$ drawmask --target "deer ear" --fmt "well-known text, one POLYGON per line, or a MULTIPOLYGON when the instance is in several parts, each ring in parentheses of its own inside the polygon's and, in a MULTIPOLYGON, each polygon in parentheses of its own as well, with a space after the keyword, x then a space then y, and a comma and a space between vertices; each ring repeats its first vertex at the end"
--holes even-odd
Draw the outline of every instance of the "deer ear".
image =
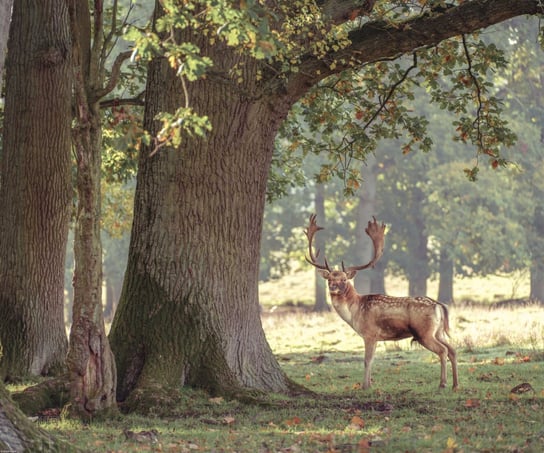
POLYGON ((325 279, 327 279, 329 276, 330 272, 327 270, 318 269, 318 273, 325 279))
POLYGON ((347 279, 352 279, 356 275, 357 271, 349 271, 345 273, 347 274, 346 275, 347 279))

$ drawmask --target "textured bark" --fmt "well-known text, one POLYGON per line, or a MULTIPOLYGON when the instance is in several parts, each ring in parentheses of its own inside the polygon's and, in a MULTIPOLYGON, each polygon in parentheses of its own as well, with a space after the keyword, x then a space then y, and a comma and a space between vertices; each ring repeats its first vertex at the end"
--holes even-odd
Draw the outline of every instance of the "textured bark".
MULTIPOLYGON (((291 385, 273 355, 262 330, 258 300, 258 265, 266 185, 276 131, 290 104, 279 98, 248 99, 244 93, 248 86, 237 87, 211 78, 189 85, 191 105, 198 112, 208 114, 213 125, 213 133, 203 139, 187 137, 179 149, 162 149, 151 157, 149 148, 143 150, 140 159, 134 210, 134 218, 125 282, 110 333, 110 340, 116 357, 119 380, 117 397, 124 401, 134 389, 189 385, 202 387, 213 393, 232 395, 246 388, 265 391, 288 391, 291 385)), ((165 60, 154 60, 149 68, 144 127, 156 133, 158 125, 152 120, 159 111, 173 111, 180 103, 181 86, 165 60)), ((224 48, 208 48, 207 42, 200 42, 206 54, 215 59, 214 71, 229 70, 241 57, 224 48)), ((256 63, 245 59, 246 84, 255 83, 256 63)))
POLYGON ((12 380, 27 375, 49 374, 63 368, 67 347, 63 313, 64 293, 64 262, 72 196, 70 158, 70 103, 71 95, 70 72, 70 41, 66 3, 59 0, 47 0, 36 2, 16 0, 14 6, 6 68, 6 97, 1 164, 0 199, 0 318, 0 339, 3 349, 0 376, 12 380))
MULTIPOLYGON (((90 18, 86 0, 73 0, 71 11, 71 26, 74 39, 74 91, 76 118, 73 134, 77 173, 76 183, 78 199, 74 245, 75 268, 73 281, 74 293, 70 347, 67 359, 71 385, 69 412, 82 419, 104 417, 116 412, 116 371, 114 358, 106 335, 102 310, 102 247, 100 235, 101 195, 100 187, 102 134, 98 98, 95 90, 104 84, 102 71, 98 70, 102 49, 102 41, 94 42, 93 52, 88 63, 89 38, 86 32, 90 18)), ((95 11, 95 19, 99 22, 99 13, 95 11)), ((95 21, 95 29, 102 25, 95 21)))
POLYGON ((68 452, 77 451, 77 449, 70 445, 54 438, 46 432, 40 429, 23 414, 12 401, 2 383, 0 381, 0 451, 17 453, 24 452, 68 452))
MULTIPOLYGON (((337 73, 350 68, 349 62, 354 59, 362 64, 387 59, 393 59, 422 47, 433 46, 448 38, 470 33, 518 16, 529 14, 534 15, 544 13, 544 7, 540 0, 473 0, 462 2, 460 5, 430 14, 425 14, 408 20, 402 24, 389 23, 381 21, 372 21, 352 30, 349 34, 352 46, 329 55, 330 59, 318 59, 308 54, 299 70, 300 76, 291 79, 291 86, 302 84, 311 86, 330 74, 337 73), (327 63, 333 60, 339 63, 333 68, 327 63)), ((345 3, 345 11, 358 7, 354 1, 330 0, 324 4, 345 3)), ((346 17, 335 15, 337 19, 346 17)))

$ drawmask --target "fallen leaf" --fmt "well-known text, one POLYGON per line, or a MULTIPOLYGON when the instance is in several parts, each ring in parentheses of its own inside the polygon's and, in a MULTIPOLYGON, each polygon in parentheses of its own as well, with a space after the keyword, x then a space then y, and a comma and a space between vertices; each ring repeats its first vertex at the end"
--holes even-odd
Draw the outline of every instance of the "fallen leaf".
POLYGON ((364 420, 360 417, 356 415, 354 416, 353 416, 351 420, 351 424, 356 425, 357 425, 362 428, 366 425, 365 424, 364 420))
POLYGON ((505 364, 505 359, 500 357, 496 357, 492 362, 493 364, 501 366, 505 364))
POLYGON ((229 425, 234 423, 235 422, 235 418, 231 416, 226 416, 222 418, 223 422, 223 423, 229 425))
POLYGON ((357 452, 360 453, 368 453, 370 452, 371 442, 367 439, 362 439, 358 442, 357 447, 358 447, 357 452))
POLYGON ((209 398, 209 402, 213 403, 214 404, 222 404, 224 402, 224 398, 222 397, 215 397, 213 398, 209 398))
POLYGON ((533 387, 529 383, 525 382, 518 385, 514 387, 510 390, 510 393, 519 394, 520 394, 532 391, 534 393, 536 392, 535 391, 533 387))
POLYGON ((476 399, 467 399, 465 403, 465 407, 470 408, 476 408, 480 407, 480 400, 476 399))
POLYGON ((319 364, 323 362, 326 358, 326 356, 324 355, 318 355, 320 356, 311 357, 311 362, 319 364))
POLYGON ((350 421, 350 423, 347 427, 347 429, 352 430, 360 430, 364 427, 365 423, 363 419, 362 418, 358 416, 354 416, 350 421))
POLYGON ((285 424, 288 426, 293 426, 298 425, 303 421, 298 417, 296 416, 292 418, 285 421, 285 424))

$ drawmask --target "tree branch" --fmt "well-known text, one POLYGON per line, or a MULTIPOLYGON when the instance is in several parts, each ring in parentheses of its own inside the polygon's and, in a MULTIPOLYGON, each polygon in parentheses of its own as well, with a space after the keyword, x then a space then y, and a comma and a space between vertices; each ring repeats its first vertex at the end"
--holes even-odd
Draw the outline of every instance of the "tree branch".
POLYGON ((128 105, 143 106, 144 102, 143 98, 144 98, 145 91, 132 98, 118 98, 108 99, 100 101, 99 105, 101 109, 109 108, 124 105, 128 105))
POLYGON ((323 13, 324 16, 335 24, 344 23, 357 17, 370 14, 372 11, 376 0, 317 0, 316 4, 323 13))
POLYGON ((319 59, 312 55, 305 57, 298 73, 290 78, 288 90, 295 93, 305 92, 309 87, 328 76, 348 69, 384 59, 394 59, 419 48, 433 46, 446 39, 475 31, 520 15, 532 15, 544 13, 544 9, 540 0, 471 0, 439 12, 419 16, 398 24, 390 24, 383 22, 369 22, 349 34, 352 44, 347 48, 328 55, 328 59, 319 59))
POLYGON ((129 59, 132 54, 132 51, 126 51, 117 55, 111 69, 111 74, 108 82, 105 87, 99 90, 94 91, 92 95, 94 101, 101 99, 115 89, 121 72, 121 67, 125 60, 129 59))

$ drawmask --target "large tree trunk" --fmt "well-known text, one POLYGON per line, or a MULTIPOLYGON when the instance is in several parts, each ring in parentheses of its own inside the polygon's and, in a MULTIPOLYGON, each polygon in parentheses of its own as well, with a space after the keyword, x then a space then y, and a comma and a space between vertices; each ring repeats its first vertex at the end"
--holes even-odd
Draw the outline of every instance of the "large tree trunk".
MULTIPOLYGON (((213 393, 234 394, 245 388, 267 391, 286 391, 292 386, 272 354, 261 326, 257 284, 266 184, 277 127, 289 109, 278 99, 247 99, 242 89, 211 77, 189 85, 191 105, 198 113, 209 115, 214 130, 207 138, 192 138, 186 135, 179 149, 163 148, 151 157, 149 147, 140 156, 131 240, 123 290, 111 329, 110 340, 116 357, 118 373, 118 398, 124 400, 132 393, 135 406, 125 402, 126 407, 134 409, 139 403, 138 396, 150 388, 189 385, 202 387, 213 393), (274 105, 282 110, 273 112, 274 105)), ((175 110, 181 103, 182 87, 165 59, 152 61, 149 70, 144 124, 146 129, 156 133, 158 125, 154 118, 158 112, 175 110)), ((204 43, 200 43, 215 62, 214 71, 228 71, 236 62, 234 53, 225 48, 211 49, 204 43)), ((252 60, 246 60, 244 68, 248 83, 253 83, 256 68, 252 60)))
POLYGON ((42 375, 55 372, 63 368, 68 344, 64 324, 64 265, 72 196, 70 151, 71 147, 70 124, 71 111, 70 36, 66 2, 58 0, 45 0, 38 2, 15 0, 6 65, 7 76, 0 191, 0 310, 0 339, 3 349, 0 370, 1 377, 11 380, 27 375, 42 375))

